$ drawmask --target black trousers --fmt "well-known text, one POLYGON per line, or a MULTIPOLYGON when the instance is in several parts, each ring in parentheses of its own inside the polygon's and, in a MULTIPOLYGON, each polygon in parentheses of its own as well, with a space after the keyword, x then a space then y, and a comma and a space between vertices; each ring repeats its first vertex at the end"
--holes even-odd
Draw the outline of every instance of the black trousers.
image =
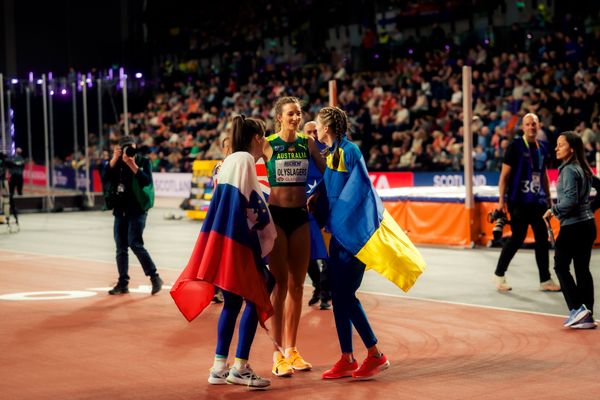
POLYGON ((495 273, 498 276, 504 276, 512 259, 518 250, 522 245, 526 237, 528 226, 531 226, 534 234, 535 244, 535 256, 538 269, 540 282, 546 281, 550 279, 549 264, 549 248, 547 228, 542 216, 548 208, 541 204, 519 204, 508 206, 510 216, 512 236, 505 242, 498 261, 495 273))
POLYGON ((311 260, 309 264, 308 270, 308 274, 311 279, 314 289, 319 295, 320 300, 327 301, 331 298, 327 264, 327 260, 311 260))
POLYGON ((16 191, 19 195, 22 195, 23 187, 23 176, 21 175, 12 175, 9 182, 9 187, 10 195, 13 197, 16 191))
POLYGON ((592 247, 596 237, 596 227, 594 218, 589 220, 561 227, 556 243, 554 261, 555 259, 555 271, 561 286, 563 294, 569 310, 578 309, 583 304, 593 313, 594 299, 594 289, 593 280, 590 270, 590 262, 592 247), (572 260, 575 274, 575 280, 570 272, 570 266, 572 260))

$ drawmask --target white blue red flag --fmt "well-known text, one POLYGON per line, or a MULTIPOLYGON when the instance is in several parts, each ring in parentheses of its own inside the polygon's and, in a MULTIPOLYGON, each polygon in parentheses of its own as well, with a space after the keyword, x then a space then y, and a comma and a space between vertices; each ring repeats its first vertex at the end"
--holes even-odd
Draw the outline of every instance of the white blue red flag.
POLYGON ((225 159, 219 173, 218 185, 215 189, 205 220, 188 264, 173 286, 171 294, 176 304, 188 321, 193 320, 209 305, 214 295, 214 286, 239 295, 256 305, 261 325, 272 315, 273 311, 262 266, 256 265, 272 250, 276 232, 256 174, 254 159, 248 152, 235 152, 225 159))

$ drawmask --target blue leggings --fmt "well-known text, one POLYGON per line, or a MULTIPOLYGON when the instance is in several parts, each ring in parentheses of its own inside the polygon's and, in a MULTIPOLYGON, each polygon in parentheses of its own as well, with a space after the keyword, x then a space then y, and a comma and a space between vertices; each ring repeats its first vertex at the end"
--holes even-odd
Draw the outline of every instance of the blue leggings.
POLYGON ((377 339, 370 325, 364 310, 359 300, 355 294, 361 284, 365 269, 365 265, 346 250, 332 237, 330 241, 328 267, 332 296, 333 310, 340 346, 343 353, 353 353, 352 336, 352 325, 356 328, 365 346, 369 348, 377 344, 377 339))
MULTIPOLYGON (((224 298, 223 308, 218 323, 218 335, 216 351, 216 355, 227 358, 229 352, 229 348, 233 337, 236 321, 241 309, 243 298, 240 296, 230 292, 222 290, 224 298)), ((253 303, 246 301, 246 305, 240 321, 238 343, 236 354, 237 358, 245 359, 249 358, 250 349, 256 333, 258 321, 258 317, 255 305, 253 303)))

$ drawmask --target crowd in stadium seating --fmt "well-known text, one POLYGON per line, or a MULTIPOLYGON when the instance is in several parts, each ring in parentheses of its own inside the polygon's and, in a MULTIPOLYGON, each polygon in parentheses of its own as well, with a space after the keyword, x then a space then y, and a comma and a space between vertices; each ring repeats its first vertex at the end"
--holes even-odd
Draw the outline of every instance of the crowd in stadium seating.
MULTIPOLYGON (((474 136, 474 165, 476 171, 498 170, 507 144, 518 132, 521 117, 528 112, 539 114, 541 124, 539 137, 549 141, 553 149, 558 132, 572 129, 582 135, 589 159, 593 164, 596 151, 600 151, 600 65, 599 61, 600 33, 584 34, 583 29, 559 30, 530 38, 516 24, 511 35, 512 51, 500 51, 491 43, 469 41, 457 46, 438 39, 444 32, 436 31, 437 38, 425 37, 414 43, 414 54, 401 56, 390 50, 389 46, 363 44, 362 56, 373 61, 386 51, 387 66, 373 71, 351 71, 349 48, 309 55, 298 53, 287 59, 275 48, 266 54, 251 52, 225 53, 221 70, 200 68, 197 59, 181 63, 165 62, 162 66, 162 87, 143 111, 130 115, 130 132, 137 136, 149 155, 156 171, 190 171, 193 159, 222 158, 217 139, 228 133, 230 115, 240 113, 264 118, 272 132, 272 106, 276 98, 285 95, 297 96, 304 102, 307 122, 327 101, 327 82, 332 79, 337 79, 339 105, 348 112, 352 124, 351 135, 359 144, 371 171, 434 171, 462 169, 462 66, 472 66, 474 120, 472 125, 474 136)), ((124 124, 111 128, 111 141, 116 142, 124 124)))

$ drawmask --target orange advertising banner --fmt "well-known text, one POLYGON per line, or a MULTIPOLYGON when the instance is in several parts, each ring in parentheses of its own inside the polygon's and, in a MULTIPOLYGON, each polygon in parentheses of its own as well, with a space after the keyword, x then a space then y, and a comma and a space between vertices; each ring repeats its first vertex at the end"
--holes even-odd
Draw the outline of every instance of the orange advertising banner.
MULTIPOLYGON (((490 245, 493 238, 492 231, 494 224, 488 222, 487 214, 495 209, 498 203, 488 202, 477 202, 471 216, 462 203, 455 203, 412 201, 385 201, 384 206, 415 244, 431 244, 468 247, 475 245, 481 245, 486 246, 490 245), (472 217, 474 224, 468 226, 472 217)), ((600 209, 596 213, 596 222, 598 234, 594 246, 600 246, 600 209)), ((553 217, 551 224, 555 237, 559 235, 560 226, 557 219, 553 217)), ((533 243, 534 239, 532 231, 529 227, 525 243, 533 243)), ((503 237, 508 237, 511 233, 509 223, 504 228, 503 237)))

